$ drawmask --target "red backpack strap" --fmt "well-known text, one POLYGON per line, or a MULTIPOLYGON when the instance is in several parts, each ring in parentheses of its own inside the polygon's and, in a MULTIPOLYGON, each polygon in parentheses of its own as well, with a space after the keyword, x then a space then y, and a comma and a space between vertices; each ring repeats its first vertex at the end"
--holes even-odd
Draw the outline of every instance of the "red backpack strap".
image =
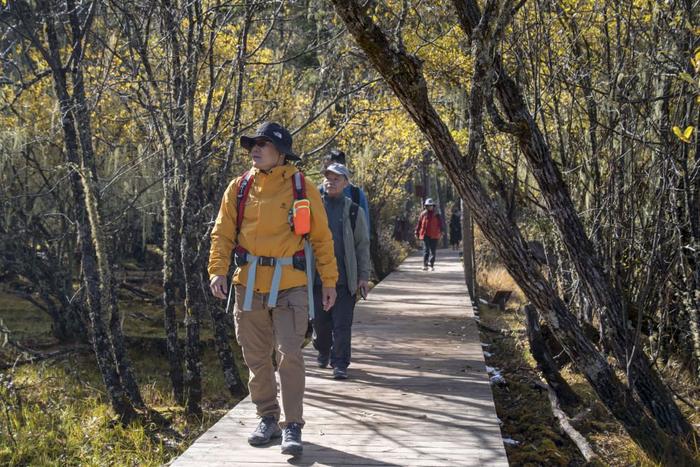
POLYGON ((239 232, 244 218, 245 207, 254 178, 251 171, 246 171, 242 176, 239 184, 237 196, 237 207, 236 230, 236 235, 239 232))
POLYGON ((294 173, 292 179, 292 184, 294 200, 306 199, 305 178, 302 172, 298 171, 299 172, 294 173))

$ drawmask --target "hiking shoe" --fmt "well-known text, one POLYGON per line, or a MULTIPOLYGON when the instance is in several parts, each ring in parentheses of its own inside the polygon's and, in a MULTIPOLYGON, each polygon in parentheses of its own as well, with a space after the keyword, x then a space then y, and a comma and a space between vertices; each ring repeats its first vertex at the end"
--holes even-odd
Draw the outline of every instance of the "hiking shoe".
POLYGON ((348 378, 347 369, 335 368, 333 374, 333 378, 337 380, 344 380, 348 378))
POLYGON ((433 266, 431 266, 431 271, 434 271, 435 269, 435 267, 433 266))
POLYGON ((301 436, 301 425, 297 423, 289 423, 284 429, 282 435, 283 438, 281 446, 281 453, 295 456, 301 454, 303 450, 303 446, 301 436))
POLYGON ((248 443, 253 446, 260 446, 269 443, 271 439, 281 437, 282 431, 279 427, 277 420, 274 416, 263 416, 255 430, 248 436, 248 443))
POLYGON ((425 271, 429 270, 428 269, 428 267, 427 266, 423 266, 422 270, 425 271))
POLYGON ((318 354, 317 359, 318 367, 324 369, 328 367, 329 361, 329 357, 318 354))

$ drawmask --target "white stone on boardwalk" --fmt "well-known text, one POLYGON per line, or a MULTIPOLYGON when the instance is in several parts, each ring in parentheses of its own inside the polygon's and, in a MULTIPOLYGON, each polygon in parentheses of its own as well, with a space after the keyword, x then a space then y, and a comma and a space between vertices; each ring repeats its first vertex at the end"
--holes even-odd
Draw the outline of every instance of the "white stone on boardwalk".
POLYGON ((467 295, 461 264, 455 252, 440 250, 435 271, 421 272, 422 257, 413 255, 372 291, 367 300, 359 302, 355 312, 352 359, 347 382, 332 380, 332 370, 318 369, 315 363, 315 352, 310 345, 305 351, 307 371, 305 403, 304 455, 295 459, 280 454, 279 440, 268 446, 255 448, 248 445, 245 439, 257 424, 254 407, 247 397, 205 433, 171 465, 178 467, 193 466, 264 466, 268 465, 339 466, 508 466, 471 305, 467 295))

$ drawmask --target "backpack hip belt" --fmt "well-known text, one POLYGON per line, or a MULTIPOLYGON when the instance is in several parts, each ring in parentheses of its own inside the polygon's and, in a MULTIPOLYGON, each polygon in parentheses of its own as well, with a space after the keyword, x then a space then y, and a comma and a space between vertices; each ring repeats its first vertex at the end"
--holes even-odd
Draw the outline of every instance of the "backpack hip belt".
MULTIPOLYGON (((274 270, 267 304, 269 308, 274 308, 277 304, 277 300, 281 278, 282 266, 293 264, 293 257, 282 257, 280 258, 269 258, 274 260, 274 270)), ((247 283, 243 306, 243 311, 252 311, 252 306, 253 290, 255 285, 256 273, 259 260, 270 257, 260 257, 249 254, 250 264, 247 276, 247 283)))
MULTIPOLYGON (((306 254, 305 250, 301 250, 289 257, 273 257, 253 255, 242 247, 238 246, 234 252, 234 260, 237 267, 241 267, 246 264, 250 264, 247 275, 247 283, 243 306, 243 311, 252 311, 252 300, 257 271, 257 266, 265 266, 274 267, 273 275, 270 288, 268 300, 268 307, 272 308, 276 307, 283 266, 292 266, 297 270, 307 271, 306 262, 306 254)), ((309 283, 307 276, 307 288, 309 283)))

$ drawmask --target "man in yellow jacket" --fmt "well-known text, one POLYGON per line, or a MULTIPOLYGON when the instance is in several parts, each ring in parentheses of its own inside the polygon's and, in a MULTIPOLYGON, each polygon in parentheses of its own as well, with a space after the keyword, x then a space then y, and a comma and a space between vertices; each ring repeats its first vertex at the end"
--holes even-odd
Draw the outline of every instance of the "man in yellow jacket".
POLYGON ((310 206, 310 230, 307 236, 297 235, 291 223, 293 203, 300 197, 293 184, 299 180, 298 170, 287 161, 300 159, 292 151, 292 137, 285 128, 273 121, 261 124, 254 137, 241 136, 241 146, 250 151, 253 168, 231 182, 224 194, 211 236, 211 246, 208 270, 212 294, 222 300, 227 298, 228 287, 227 280, 231 254, 235 247, 236 269, 234 274, 236 338, 242 349, 244 359, 249 369, 249 390, 261 421, 247 440, 252 445, 263 445, 282 435, 282 453, 296 455, 302 453, 301 430, 303 426, 303 399, 305 380, 302 346, 307 328, 309 305, 305 261, 313 261, 310 254, 312 248, 323 289, 322 302, 325 311, 334 306, 338 274, 332 238, 321 196, 313 183, 302 184, 310 206), (278 368, 284 421, 279 423, 281 412, 277 397, 277 389, 271 356, 273 349, 277 351, 278 368), (304 254, 306 237, 311 245, 304 254))

